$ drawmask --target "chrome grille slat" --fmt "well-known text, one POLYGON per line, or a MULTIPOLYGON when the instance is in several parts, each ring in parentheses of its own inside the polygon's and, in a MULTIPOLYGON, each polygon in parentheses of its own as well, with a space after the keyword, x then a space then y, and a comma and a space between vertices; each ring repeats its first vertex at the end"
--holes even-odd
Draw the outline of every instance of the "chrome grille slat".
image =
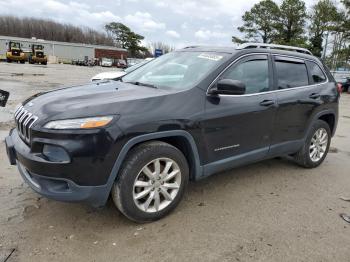
POLYGON ((23 123, 23 130, 24 128, 23 132, 26 138, 28 136, 29 130, 27 132, 28 127, 27 129, 27 125, 32 116, 31 112, 30 114, 29 112, 28 115, 24 118, 23 123))
POLYGON ((36 116, 31 117, 35 120, 30 124, 28 128, 30 129, 33 125, 38 119, 38 117, 36 116))
POLYGON ((27 112, 28 111, 24 110, 21 116, 18 120, 19 124, 19 130, 22 135, 23 133, 23 124, 22 126, 23 122, 23 118, 26 116, 27 112))
POLYGON ((31 129, 34 124, 38 119, 38 117, 34 115, 27 110, 22 106, 20 106, 16 111, 14 115, 15 120, 17 128, 19 135, 25 142, 30 143, 31 129))
POLYGON ((23 108, 23 106, 21 106, 18 108, 17 109, 14 116, 15 116, 16 119, 17 117, 17 116, 19 113, 23 108))
POLYGON ((22 107, 19 111, 19 112, 16 117, 17 120, 21 117, 24 112, 24 110, 22 107))

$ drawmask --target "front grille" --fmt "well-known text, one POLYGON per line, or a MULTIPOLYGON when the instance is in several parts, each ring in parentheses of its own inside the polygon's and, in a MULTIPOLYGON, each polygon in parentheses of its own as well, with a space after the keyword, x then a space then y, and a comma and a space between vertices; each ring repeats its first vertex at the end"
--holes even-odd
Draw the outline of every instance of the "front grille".
POLYGON ((44 57, 43 52, 36 52, 36 56, 40 58, 43 58, 44 57))
POLYGON ((30 144, 31 128, 33 125, 38 119, 38 117, 29 112, 22 106, 20 106, 16 111, 14 117, 15 115, 15 120, 19 136, 26 142, 30 144))
POLYGON ((12 55, 16 56, 20 56, 20 51, 18 50, 12 50, 12 55))

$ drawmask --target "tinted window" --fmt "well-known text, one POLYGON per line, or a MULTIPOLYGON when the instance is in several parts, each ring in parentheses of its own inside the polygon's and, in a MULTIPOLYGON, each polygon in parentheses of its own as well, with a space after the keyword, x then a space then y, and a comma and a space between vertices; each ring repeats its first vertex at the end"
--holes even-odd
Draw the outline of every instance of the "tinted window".
POLYGON ((309 72, 311 77, 313 81, 313 83, 320 83, 326 81, 326 77, 321 69, 317 64, 313 62, 309 62, 308 64, 309 68, 309 72))
POLYGON ((297 63, 285 61, 275 61, 277 77, 278 85, 279 90, 280 89, 285 89, 295 87, 305 86, 309 84, 308 81, 308 76, 306 66, 304 63, 297 63))
POLYGON ((243 62, 229 69, 222 75, 221 79, 227 79, 238 80, 242 82, 246 85, 246 94, 257 93, 269 90, 269 85, 268 60, 251 60, 249 61, 243 62))

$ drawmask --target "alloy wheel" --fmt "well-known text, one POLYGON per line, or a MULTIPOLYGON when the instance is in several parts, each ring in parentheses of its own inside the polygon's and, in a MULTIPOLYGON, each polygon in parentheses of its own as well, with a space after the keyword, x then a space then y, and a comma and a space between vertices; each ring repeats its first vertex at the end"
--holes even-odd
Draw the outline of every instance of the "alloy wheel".
POLYGON ((318 128, 312 137, 309 149, 309 154, 310 158, 313 162, 317 162, 321 160, 325 153, 327 149, 328 143, 328 136, 327 131, 323 128, 318 128))
POLYGON ((174 160, 167 158, 157 158, 145 165, 141 170, 135 180, 133 188, 133 198, 137 207, 141 210, 148 213, 152 213, 160 211, 167 207, 175 198, 179 191, 181 183, 181 172, 179 166, 174 160))

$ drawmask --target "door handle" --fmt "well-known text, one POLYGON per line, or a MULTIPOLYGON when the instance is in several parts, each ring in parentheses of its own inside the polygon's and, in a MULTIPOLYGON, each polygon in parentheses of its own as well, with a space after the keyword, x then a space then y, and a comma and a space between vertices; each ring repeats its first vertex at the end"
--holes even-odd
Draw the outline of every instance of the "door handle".
POLYGON ((260 103, 261 106, 267 106, 265 107, 270 106, 275 104, 275 101, 273 100, 265 100, 261 102, 260 103))
POLYGON ((312 93, 309 97, 309 98, 314 99, 316 99, 320 97, 320 94, 316 93, 312 93))

